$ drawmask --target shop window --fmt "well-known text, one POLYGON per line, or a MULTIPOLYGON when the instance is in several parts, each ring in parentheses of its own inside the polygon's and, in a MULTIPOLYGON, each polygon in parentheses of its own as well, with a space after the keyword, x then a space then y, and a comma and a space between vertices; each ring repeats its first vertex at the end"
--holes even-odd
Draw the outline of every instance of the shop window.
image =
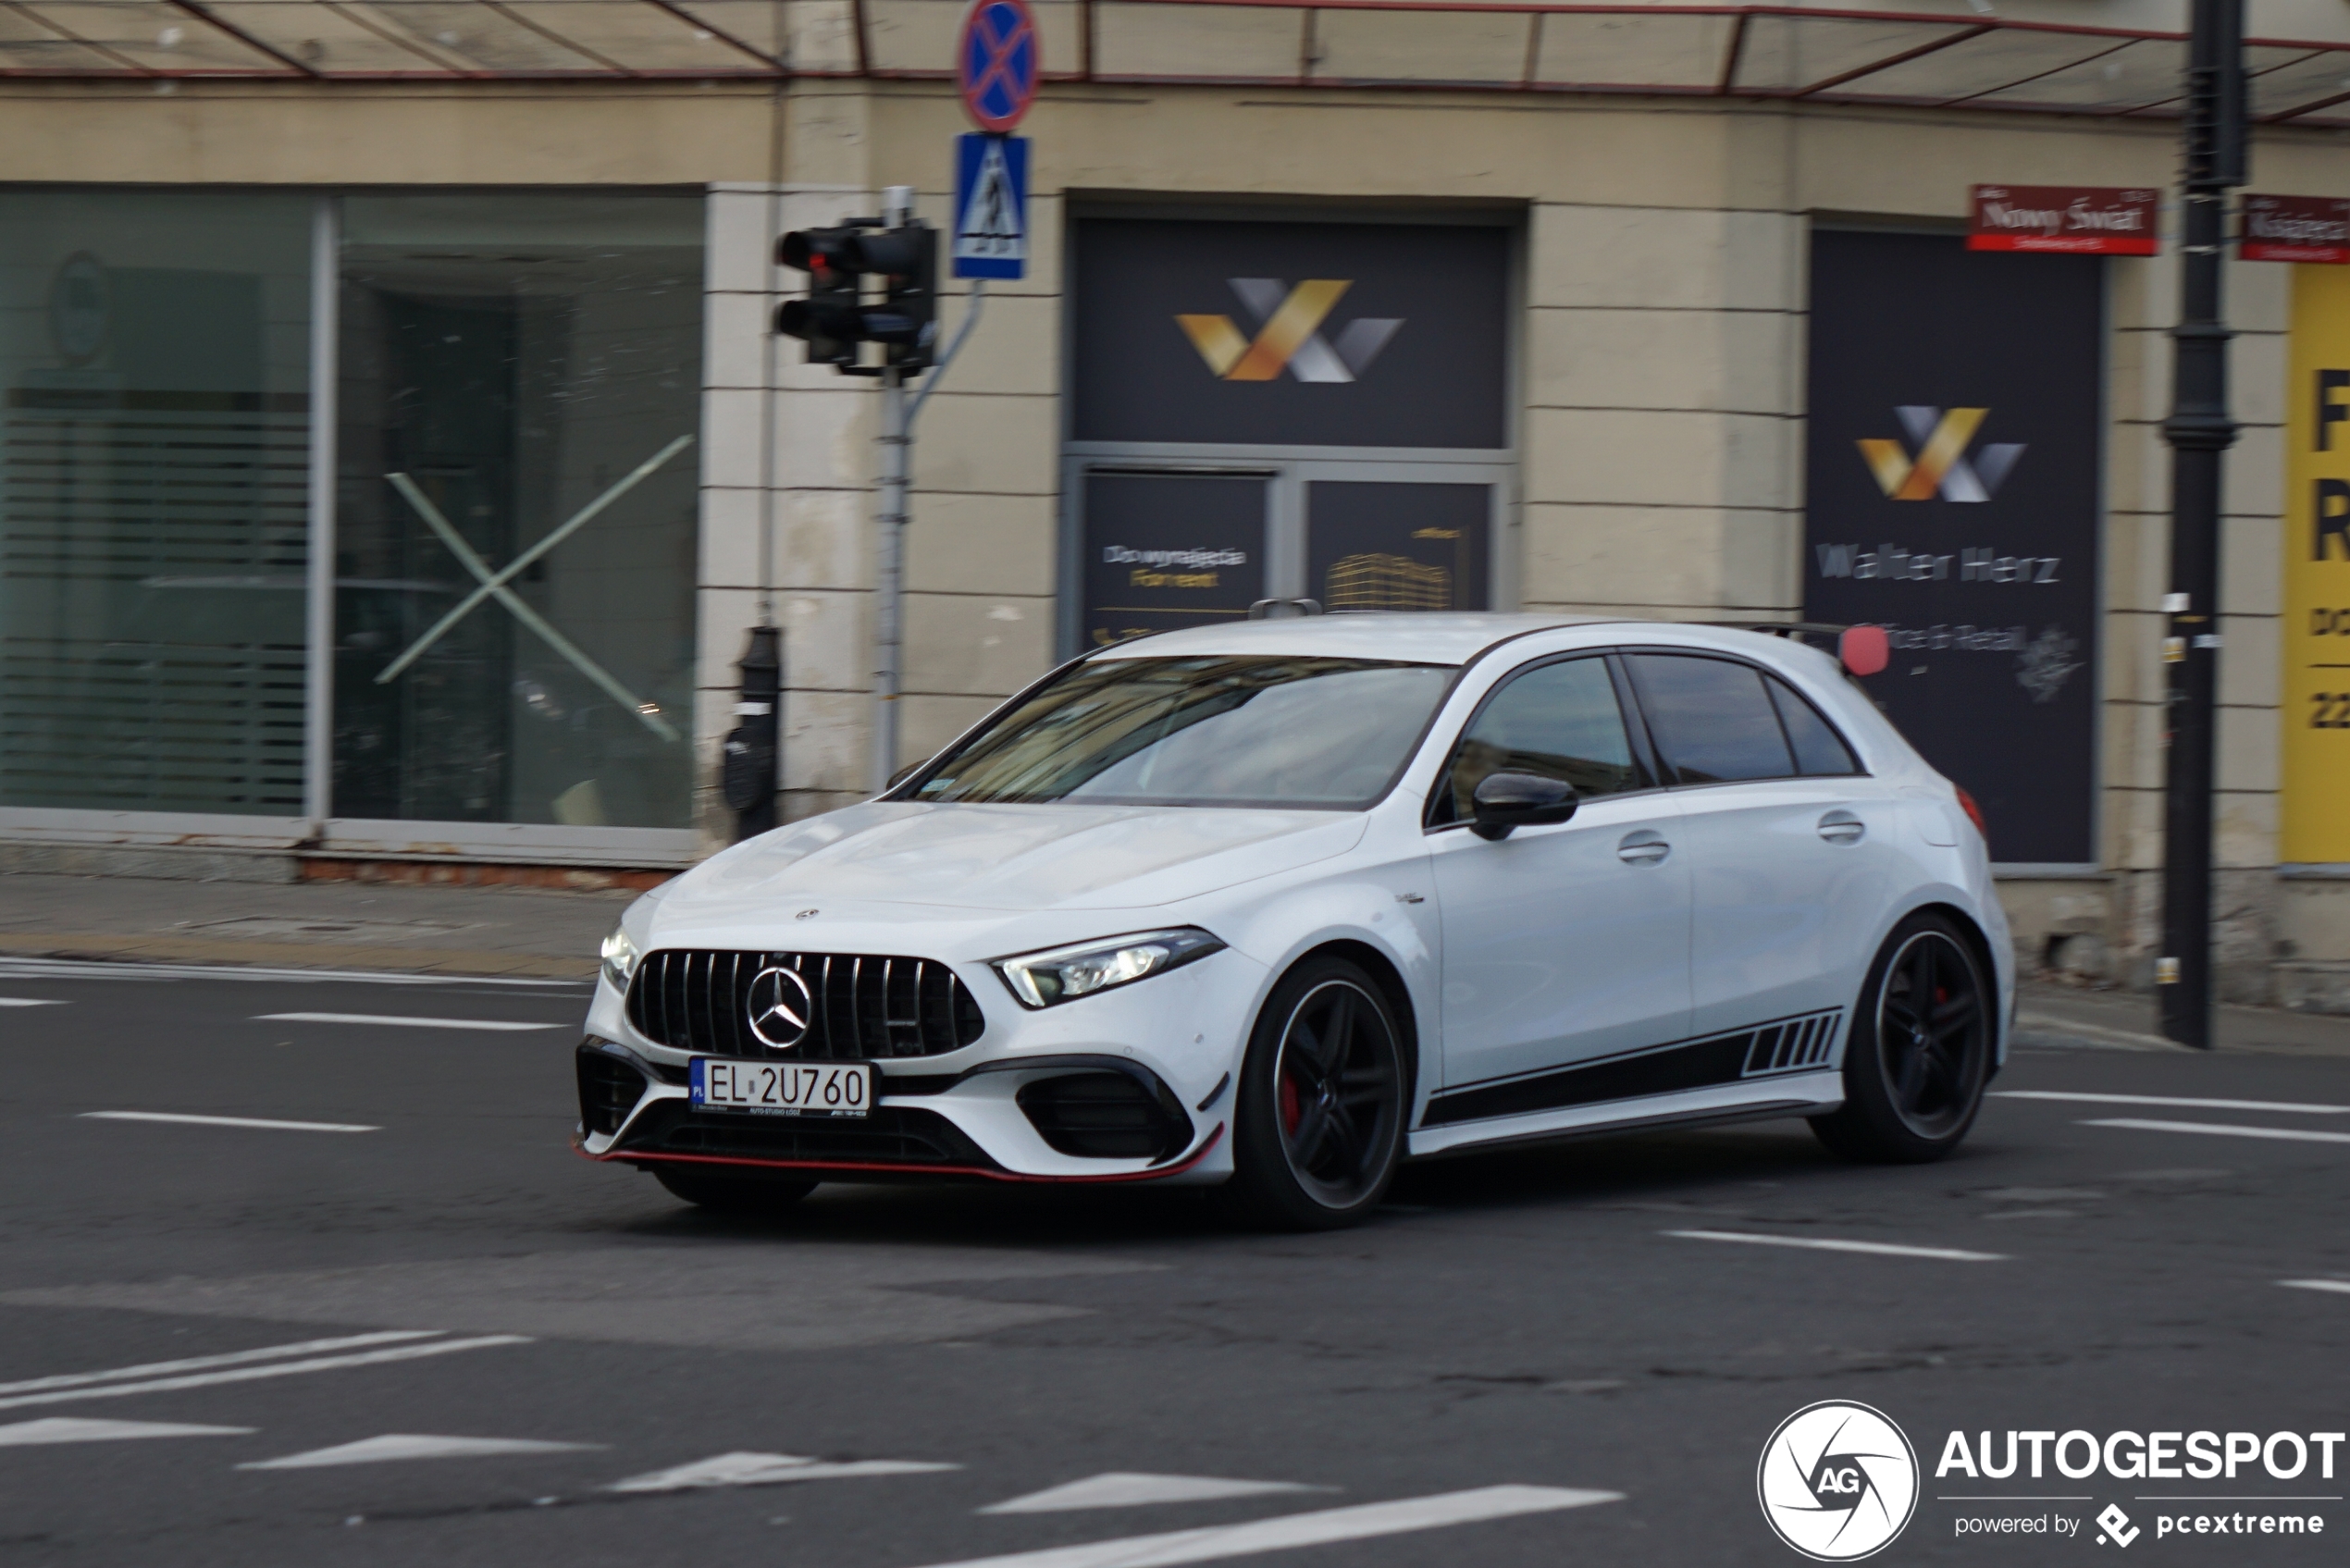
POLYGON ((58 191, 0 193, 0 806, 295 816, 303 809, 310 202, 307 198, 58 191))
POLYGON ((344 202, 340 342, 333 814, 339 818, 675 828, 689 826, 701 326, 702 203, 690 197, 351 197, 344 202))

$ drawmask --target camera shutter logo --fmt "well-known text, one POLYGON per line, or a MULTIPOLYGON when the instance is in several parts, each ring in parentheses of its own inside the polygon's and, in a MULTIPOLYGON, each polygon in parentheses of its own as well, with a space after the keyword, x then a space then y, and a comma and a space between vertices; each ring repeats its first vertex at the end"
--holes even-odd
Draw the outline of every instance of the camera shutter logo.
POLYGON ((1821 1562, 1850 1562, 1870 1556, 1898 1537, 1912 1516, 1919 1494, 1919 1466, 1914 1451, 1900 1428, 1881 1412, 1862 1404, 1830 1400, 1808 1406, 1783 1421, 1765 1444, 1757 1473, 1758 1495, 1766 1521, 1784 1542, 1803 1556, 1821 1562))
POLYGON ((808 1033, 813 1012, 812 994, 805 979, 795 969, 775 965, 761 969, 750 984, 746 1002, 747 1022, 753 1035, 772 1050, 787 1050, 800 1043, 808 1033))

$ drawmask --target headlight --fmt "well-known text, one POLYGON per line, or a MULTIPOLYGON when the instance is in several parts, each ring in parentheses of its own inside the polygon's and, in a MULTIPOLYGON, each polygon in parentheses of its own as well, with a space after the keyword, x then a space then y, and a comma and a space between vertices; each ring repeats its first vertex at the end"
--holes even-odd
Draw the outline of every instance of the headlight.
POLYGON ((996 960, 992 964, 1023 1006, 1041 1008, 1125 984, 1184 965, 1221 950, 1225 945, 1207 932, 1193 927, 1137 933, 996 960))
POLYGON ((601 943, 600 953, 603 976, 618 990, 625 994, 640 955, 637 947, 623 928, 617 926, 601 943))

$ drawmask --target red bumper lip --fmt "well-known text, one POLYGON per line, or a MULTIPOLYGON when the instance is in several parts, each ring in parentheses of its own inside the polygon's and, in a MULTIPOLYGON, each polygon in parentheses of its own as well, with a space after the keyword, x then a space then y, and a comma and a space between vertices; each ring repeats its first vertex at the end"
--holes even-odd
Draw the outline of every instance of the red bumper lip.
POLYGON ((672 1163, 786 1170, 910 1174, 979 1179, 1014 1184, 1114 1184, 1161 1179, 1187 1172, 1206 1158, 1220 1141, 1225 1126, 1220 1121, 1190 1154, 1171 1165, 1142 1171, 1098 1175, 1031 1175, 980 1167, 853 1161, 804 1161, 748 1159, 707 1155, 613 1151, 599 1155, 587 1154, 576 1136, 573 1141, 574 1151, 592 1162, 672 1163))

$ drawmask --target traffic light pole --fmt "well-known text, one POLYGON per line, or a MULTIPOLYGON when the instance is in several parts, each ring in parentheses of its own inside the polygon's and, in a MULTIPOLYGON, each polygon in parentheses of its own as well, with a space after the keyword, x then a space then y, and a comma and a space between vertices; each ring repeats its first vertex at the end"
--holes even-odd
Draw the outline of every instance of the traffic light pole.
POLYGON ((892 366, 883 372, 876 587, 873 638, 874 659, 871 762, 872 789, 876 793, 887 788, 897 768, 898 703, 902 652, 904 530, 907 523, 911 431, 903 372, 892 366))
POLYGON ((2165 596, 2166 774, 2162 944, 2157 972, 2160 1029, 2173 1042, 2208 1050, 2211 1043, 2211 929, 2215 717, 2219 648, 2218 608, 2223 454, 2238 432, 2229 414, 2222 296, 2227 191, 2245 182, 2242 44, 2244 0, 2194 0, 2184 126, 2185 181, 2181 265, 2182 305, 2174 338, 2174 398, 2162 432, 2173 450, 2171 591, 2165 596))

